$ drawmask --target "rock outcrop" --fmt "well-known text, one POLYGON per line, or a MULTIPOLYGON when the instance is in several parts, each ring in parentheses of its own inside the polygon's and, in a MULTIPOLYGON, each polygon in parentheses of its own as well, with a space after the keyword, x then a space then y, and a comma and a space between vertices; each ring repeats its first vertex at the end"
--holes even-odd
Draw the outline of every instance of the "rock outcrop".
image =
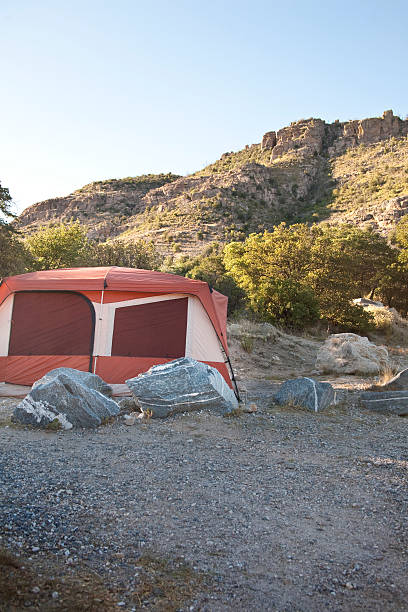
POLYGON ((271 155, 271 160, 276 159, 289 151, 294 150, 299 154, 307 157, 322 152, 325 133, 325 122, 320 119, 313 119, 301 120, 293 123, 289 126, 278 131, 276 135, 276 144, 273 148, 271 155))
POLYGON ((275 131, 273 131, 265 133, 262 139, 261 146, 262 150, 269 149, 271 149, 275 147, 277 143, 277 136, 275 131))
POLYGON ((46 224, 57 220, 68 221, 72 219, 77 219, 86 224, 90 222, 94 227, 89 234, 91 238, 97 237, 101 240, 105 240, 121 231, 123 219, 140 212, 146 209, 142 199, 150 191, 175 180, 180 177, 170 174, 165 175, 146 175, 134 178, 116 179, 94 182, 79 189, 68 196, 49 199, 35 204, 23 211, 18 220, 19 227, 31 226, 35 229, 38 224, 46 224), (95 229, 95 220, 98 225, 95 229))
POLYGON ((369 341, 366 337, 362 337, 352 333, 343 333, 341 334, 334 334, 330 336, 319 350, 316 361, 316 369, 323 373, 348 374, 355 374, 373 376, 377 375, 382 371, 390 366, 389 358, 387 349, 383 346, 378 346, 369 341))
POLYGON ((150 415, 154 418, 164 418, 177 413, 205 409, 210 410, 218 414, 225 414, 237 408, 238 403, 234 393, 225 381, 221 374, 214 368, 190 358, 185 357, 160 365, 154 366, 147 372, 126 381, 127 384, 143 412, 150 415))
POLYGON ((13 417, 14 422, 45 428, 53 424, 58 428, 67 429, 74 427, 95 427, 101 424, 104 419, 115 416, 119 413, 119 406, 106 394, 111 395, 112 390, 100 377, 90 373, 68 368, 58 368, 49 372, 39 380, 35 382, 30 392, 16 408, 13 417))
POLYGON ((273 149, 271 158, 275 159, 292 150, 297 150, 305 155, 311 155, 321 153, 322 149, 327 145, 329 154, 339 154, 348 148, 357 146, 361 144, 371 144, 394 137, 399 138, 408 135, 408 121, 405 121, 394 115, 392 110, 386 110, 382 117, 378 117, 342 122, 337 121, 331 124, 327 124, 323 120, 314 118, 300 120, 276 132, 272 131, 265 133, 262 140, 262 149, 273 149))

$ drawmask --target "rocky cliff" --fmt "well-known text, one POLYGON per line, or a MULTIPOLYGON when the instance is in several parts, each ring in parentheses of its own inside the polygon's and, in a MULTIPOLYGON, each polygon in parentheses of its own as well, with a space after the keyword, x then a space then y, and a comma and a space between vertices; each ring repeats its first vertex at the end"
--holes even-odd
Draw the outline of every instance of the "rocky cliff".
POLYGON ((181 251, 191 253, 199 251, 205 242, 239 239, 251 232, 270 228, 282 221, 346 221, 388 232, 408 209, 408 123, 387 110, 382 117, 328 124, 319 118, 302 119, 278 131, 268 131, 260 144, 248 145, 241 151, 225 153, 218 161, 190 176, 154 175, 92 183, 64 198, 57 198, 35 204, 24 211, 17 222, 28 233, 46 223, 62 220, 79 219, 88 226, 90 237, 99 240, 118 237, 128 240, 139 238, 150 239, 166 253, 181 251))
POLYGON ((58 221, 66 221, 78 219, 90 228, 89 233, 92 238, 105 240, 119 231, 122 224, 130 216, 144 211, 143 197, 150 191, 176 180, 180 177, 170 173, 159 175, 147 175, 93 182, 65 197, 52 198, 35 204, 23 211, 18 220, 20 227, 33 231, 42 225, 58 221))

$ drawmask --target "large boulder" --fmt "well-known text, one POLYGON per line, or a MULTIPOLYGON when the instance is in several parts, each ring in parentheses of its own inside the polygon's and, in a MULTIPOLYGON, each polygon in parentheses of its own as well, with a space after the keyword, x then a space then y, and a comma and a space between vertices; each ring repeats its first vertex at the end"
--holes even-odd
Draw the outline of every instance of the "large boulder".
POLYGON ((41 427, 46 427, 53 423, 57 426, 67 430, 73 427, 96 427, 105 419, 118 414, 120 410, 118 404, 106 395, 112 390, 100 377, 90 373, 68 368, 58 368, 49 372, 43 377, 35 382, 30 392, 16 408, 13 417, 14 422, 41 427))
POLYGON ((389 415, 408 416, 408 392, 405 390, 400 390, 398 391, 370 392, 368 391, 361 394, 360 399, 362 406, 367 409, 389 415))
POLYGON ((335 398, 335 393, 333 388, 329 383, 319 382, 313 379, 306 377, 302 377, 296 379, 288 380, 283 383, 276 394, 273 397, 273 402, 279 405, 286 405, 288 404, 309 409, 314 412, 319 412, 334 402, 335 398))
POLYGON ((318 352, 316 362, 316 369, 323 373, 348 374, 356 374, 376 376, 383 370, 390 367, 388 352, 384 346, 378 346, 370 342, 367 338, 351 333, 343 333, 341 334, 333 334, 328 338, 318 352))
POLYGON ((217 369, 190 358, 184 357, 164 364, 154 366, 146 372, 126 381, 126 383, 140 406, 142 411, 149 414, 154 418, 164 418, 173 414, 202 409, 209 409, 219 414, 225 414, 237 408, 238 402, 233 392, 217 369))

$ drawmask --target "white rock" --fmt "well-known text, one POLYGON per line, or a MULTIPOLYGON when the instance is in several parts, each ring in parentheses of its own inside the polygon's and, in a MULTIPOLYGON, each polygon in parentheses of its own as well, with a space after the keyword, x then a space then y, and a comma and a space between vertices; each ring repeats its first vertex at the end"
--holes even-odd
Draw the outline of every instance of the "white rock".
POLYGON ((124 424, 128 426, 131 426, 135 424, 136 420, 136 415, 134 414, 130 415, 126 414, 124 416, 124 424))
POLYGON ((352 333, 332 334, 320 349, 317 356, 315 368, 324 373, 349 374, 357 374, 375 376, 390 365, 388 353, 386 347, 373 344, 366 338, 352 333))

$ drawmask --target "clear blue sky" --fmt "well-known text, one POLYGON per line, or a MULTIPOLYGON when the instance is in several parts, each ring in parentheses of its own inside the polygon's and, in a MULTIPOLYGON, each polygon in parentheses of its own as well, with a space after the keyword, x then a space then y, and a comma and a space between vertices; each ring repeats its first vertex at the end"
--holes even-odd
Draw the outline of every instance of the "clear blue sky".
POLYGON ((0 180, 9 188, 18 210, 45 198, 66 194, 93 180, 161 172, 190 173, 217 159, 223 153, 261 140, 263 132, 282 127, 302 117, 320 117, 328 121, 377 116, 390 107, 404 118, 408 112, 408 3, 404 1, 353 0, 339 1, 195 0, 71 0, 65 3, 53 0, 0 0, 0 54, 1 94, 0 180))

